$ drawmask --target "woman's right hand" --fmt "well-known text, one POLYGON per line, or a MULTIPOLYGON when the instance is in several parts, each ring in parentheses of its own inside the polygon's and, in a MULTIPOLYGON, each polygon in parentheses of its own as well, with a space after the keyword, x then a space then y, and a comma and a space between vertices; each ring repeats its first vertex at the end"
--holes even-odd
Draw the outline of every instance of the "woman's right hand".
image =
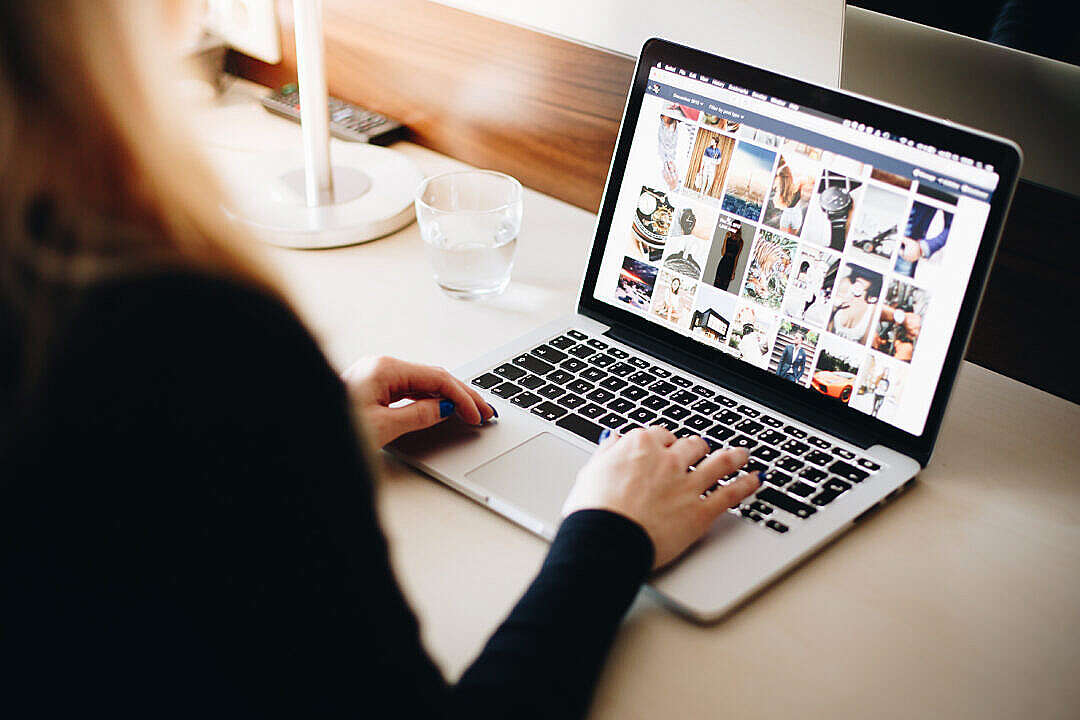
POLYGON ((701 437, 676 438, 672 432, 660 426, 646 429, 635 429, 624 437, 612 436, 602 442, 599 449, 581 470, 563 508, 564 517, 580 509, 604 509, 623 515, 642 526, 653 542, 655 554, 654 568, 661 567, 676 558, 707 531, 716 517, 754 492, 760 484, 757 474, 746 474, 702 497, 702 493, 723 477, 745 465, 749 454, 742 448, 709 453, 709 447, 701 437))

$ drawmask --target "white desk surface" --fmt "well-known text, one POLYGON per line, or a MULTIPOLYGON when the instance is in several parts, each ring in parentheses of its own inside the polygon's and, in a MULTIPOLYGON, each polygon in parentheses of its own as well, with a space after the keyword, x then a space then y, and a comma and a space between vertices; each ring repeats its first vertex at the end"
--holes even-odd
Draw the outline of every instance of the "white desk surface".
MULTIPOLYGON (((934 459, 913 488, 723 621, 702 628, 661 609, 647 594, 639 597, 619 634, 596 691, 593 718, 819 717, 826 718, 1076 718, 1080 706, 1080 407, 965 362, 934 459)), ((369 352, 454 366, 572 308, 593 225, 592 214, 528 190, 513 283, 504 296, 491 302, 467 303, 444 296, 431 281, 416 225, 371 244, 329 251, 269 251, 296 303, 338 368, 369 352)), ((518 527, 430 479, 389 460, 378 489, 381 518, 390 540, 395 569, 422 623, 425 644, 451 679, 462 672, 526 587, 542 561, 547 545, 518 527)), ((197 118, 198 127, 223 162, 234 152, 299 143, 297 128, 253 105, 254 86, 239 82, 215 108, 197 118)), ((461 164, 412 144, 397 144, 429 174, 461 164)))

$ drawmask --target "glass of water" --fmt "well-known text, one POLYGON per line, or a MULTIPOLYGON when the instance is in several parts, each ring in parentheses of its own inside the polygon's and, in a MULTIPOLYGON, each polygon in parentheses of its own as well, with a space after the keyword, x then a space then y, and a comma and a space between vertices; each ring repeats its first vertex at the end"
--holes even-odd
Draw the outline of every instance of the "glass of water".
POLYGON ((467 170, 446 173, 426 179, 418 188, 415 203, 417 219, 436 282, 445 292, 459 298, 470 299, 496 295, 504 291, 509 283, 522 216, 522 187, 512 176, 493 171, 467 170))

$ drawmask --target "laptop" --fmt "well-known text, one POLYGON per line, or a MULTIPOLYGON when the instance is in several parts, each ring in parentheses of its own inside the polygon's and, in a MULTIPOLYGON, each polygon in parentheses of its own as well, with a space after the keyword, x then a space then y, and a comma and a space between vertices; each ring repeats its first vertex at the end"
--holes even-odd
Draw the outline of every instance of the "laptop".
POLYGON ((1022 154, 1011 141, 866 98, 807 83, 659 39, 650 39, 639 54, 574 315, 536 329, 457 369, 454 374, 480 391, 499 412, 499 423, 480 428, 451 423, 399 439, 390 449, 400 458, 547 540, 558 530, 563 502, 605 428, 625 434, 636 427, 663 424, 678 436, 701 435, 713 449, 743 446, 751 455, 744 472, 763 472, 760 490, 717 520, 701 543, 650 578, 649 585, 667 605, 697 621, 715 621, 904 489, 930 460, 1017 179, 1022 154))

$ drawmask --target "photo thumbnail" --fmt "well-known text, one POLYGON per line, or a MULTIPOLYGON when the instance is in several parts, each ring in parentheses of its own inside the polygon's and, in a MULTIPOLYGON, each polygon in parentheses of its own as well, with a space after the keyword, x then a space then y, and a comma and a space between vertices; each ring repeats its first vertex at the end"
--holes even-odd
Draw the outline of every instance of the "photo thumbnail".
POLYGON ((759 145, 771 148, 777 148, 783 139, 773 133, 768 132, 743 124, 738 131, 739 137, 759 145))
POLYGON ((796 236, 801 232, 807 209, 820 173, 820 166, 805 155, 795 154, 785 155, 782 151, 762 220, 762 224, 796 236))
POLYGON ((810 387, 823 395, 836 399, 845 404, 849 402, 854 393, 861 362, 866 353, 864 348, 842 340, 834 336, 825 335, 822 339, 818 352, 817 359, 812 372, 810 387))
POLYGON ((755 232, 755 225, 721 213, 715 232, 710 254, 705 265, 703 279, 715 287, 733 294, 738 294, 755 232))
POLYGON ((906 196, 874 185, 867 185, 861 190, 862 196, 857 204, 859 208, 852 225, 848 243, 853 250, 853 260, 886 269, 896 246, 907 208, 908 200, 906 196))
POLYGON ((776 310, 780 309, 792 268, 793 258, 797 245, 796 240, 762 229, 758 234, 753 247, 742 295, 776 310))
POLYGON ((821 159, 824 167, 833 172, 842 175, 852 178, 864 178, 869 167, 866 163, 856 160, 853 158, 830 151, 823 151, 821 159))
POLYGON ((854 193, 864 183, 830 170, 825 170, 807 207, 801 237, 805 241, 843 252, 852 216, 856 203, 854 193))
POLYGON ((615 296, 617 300, 642 311, 648 311, 658 271, 655 267, 630 257, 625 257, 617 284, 615 296))
POLYGON ((770 185, 774 160, 776 156, 776 152, 743 142, 739 142, 736 148, 728 170, 728 182, 722 205, 723 210, 755 222, 759 220, 770 185))
POLYGON ((820 333, 784 319, 780 324, 770 355, 769 371, 789 381, 804 385, 810 381, 810 371, 814 363, 816 350, 820 333))
POLYGON ((690 317, 695 293, 697 288, 697 283, 689 278, 682 277, 667 270, 660 270, 654 286, 651 308, 651 313, 657 317, 673 324, 683 326, 687 325, 690 317))
POLYGON ((643 186, 638 199, 636 211, 632 226, 630 245, 627 254, 634 258, 656 264, 662 259, 667 240, 674 218, 674 207, 663 190, 643 186))
POLYGON ((829 320, 827 330, 845 339, 862 345, 866 343, 870 333, 874 312, 881 295, 883 279, 881 274, 852 263, 844 263, 833 294, 833 307, 829 320))
POLYGON ((822 328, 827 323, 832 293, 836 280, 840 264, 840 256, 822 248, 804 244, 800 247, 794 263, 792 275, 783 304, 783 313, 796 320, 822 328))
POLYGON ((902 394, 907 367, 870 352, 868 358, 863 362, 862 372, 856 383, 856 393, 849 402, 849 406, 878 419, 886 421, 894 421, 902 394))
POLYGON ((871 169, 871 178, 880 182, 892 185, 902 190, 907 191, 911 189, 913 182, 910 178, 894 173, 882 170, 876 167, 871 169))
POLYGON ((910 363, 917 343, 930 300, 930 294, 925 290, 897 280, 893 280, 885 293, 877 329, 871 343, 872 348, 897 359, 910 363))
POLYGON ((665 245, 663 257, 661 263, 663 267, 672 271, 696 279, 700 279, 714 238, 719 212, 717 208, 708 204, 683 197, 677 197, 673 218, 665 245))
POLYGON ((737 301, 735 296, 702 283, 697 296, 696 307, 691 318, 689 329, 695 338, 705 343, 719 347, 724 346, 728 339, 731 326, 734 320, 734 313, 737 301))
POLYGON ((772 334, 775 329, 775 318, 769 311, 745 302, 741 302, 735 314, 735 321, 729 332, 730 338, 728 343, 732 354, 757 367, 767 369, 770 361, 770 349, 772 334))
POLYGON ((924 283, 924 276, 935 271, 941 264, 944 249, 947 243, 954 215, 952 212, 937 208, 916 200, 913 204, 907 219, 904 235, 901 239, 894 267, 896 273, 924 283))
POLYGON ((732 138, 711 130, 699 128, 691 151, 685 176, 682 181, 682 186, 692 191, 708 197, 720 198, 726 175, 732 159, 735 142, 732 138))
POLYGON ((680 120, 669 114, 661 114, 659 118, 657 141, 657 157, 659 162, 658 177, 662 178, 667 190, 672 191, 679 187, 681 180, 686 174, 696 131, 695 125, 685 120, 680 120))
POLYGON ((781 155, 788 157, 798 155, 814 161, 820 165, 823 157, 823 150, 819 148, 805 143, 790 139, 784 139, 781 145, 781 155))

